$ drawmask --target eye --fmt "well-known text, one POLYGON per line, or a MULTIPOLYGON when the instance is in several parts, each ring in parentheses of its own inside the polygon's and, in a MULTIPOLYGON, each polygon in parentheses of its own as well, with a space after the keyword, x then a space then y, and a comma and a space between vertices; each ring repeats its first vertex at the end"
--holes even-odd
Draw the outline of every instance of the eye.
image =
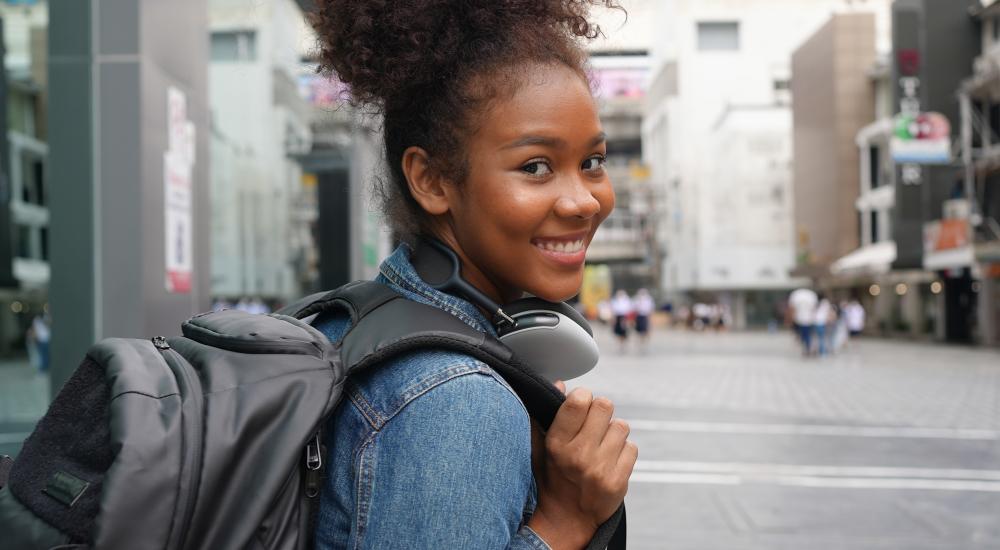
POLYGON ((606 162, 606 157, 602 155, 596 155, 589 158, 584 161, 581 167, 581 169, 587 172, 593 172, 601 170, 604 166, 606 162))
POLYGON ((532 161, 520 167, 522 171, 533 176, 539 177, 548 175, 552 173, 552 169, 546 161, 537 160, 539 161, 532 161))

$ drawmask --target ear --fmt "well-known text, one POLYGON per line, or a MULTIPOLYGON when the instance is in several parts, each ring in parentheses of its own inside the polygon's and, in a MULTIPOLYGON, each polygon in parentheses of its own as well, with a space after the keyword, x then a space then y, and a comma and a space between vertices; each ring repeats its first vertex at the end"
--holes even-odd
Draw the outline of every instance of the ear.
POLYGON ((411 195, 421 206, 425 211, 432 215, 441 215, 449 211, 451 205, 445 188, 447 184, 444 180, 430 165, 430 157, 424 149, 412 145, 404 151, 402 159, 402 170, 406 178, 411 195))

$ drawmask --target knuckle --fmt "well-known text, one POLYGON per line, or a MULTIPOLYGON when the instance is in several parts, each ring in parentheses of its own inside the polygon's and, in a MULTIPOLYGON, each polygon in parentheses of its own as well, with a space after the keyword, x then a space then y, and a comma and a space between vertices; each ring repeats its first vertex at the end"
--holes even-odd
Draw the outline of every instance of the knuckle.
POLYGON ((568 406, 572 408, 580 408, 588 406, 593 399, 591 392, 584 388, 576 388, 568 395, 564 406, 568 406))
POLYGON ((626 436, 630 434, 630 425, 625 421, 621 419, 617 419, 612 420, 612 428, 618 430, 626 436))
POLYGON ((592 407, 593 408, 600 412, 609 414, 613 412, 614 406, 612 402, 608 398, 604 397, 598 397, 593 400, 592 407))

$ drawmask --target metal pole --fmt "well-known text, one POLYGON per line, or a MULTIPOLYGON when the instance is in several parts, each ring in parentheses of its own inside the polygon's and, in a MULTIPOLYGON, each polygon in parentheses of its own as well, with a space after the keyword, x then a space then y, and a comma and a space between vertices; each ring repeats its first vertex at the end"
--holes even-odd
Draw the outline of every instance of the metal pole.
MULTIPOLYGON (((969 202, 970 216, 978 216, 978 210, 975 179, 975 169, 972 152, 973 132, 971 98, 967 92, 961 92, 959 96, 960 102, 961 130, 963 164, 965 168, 964 189, 966 197, 969 202)), ((970 222, 970 244, 972 235, 972 226, 970 222)))

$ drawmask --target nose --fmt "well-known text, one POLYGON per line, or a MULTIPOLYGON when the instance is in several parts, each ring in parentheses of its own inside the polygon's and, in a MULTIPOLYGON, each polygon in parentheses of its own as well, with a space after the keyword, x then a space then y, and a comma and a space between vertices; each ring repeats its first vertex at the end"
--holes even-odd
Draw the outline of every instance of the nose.
POLYGON ((555 212, 558 217, 569 218, 589 219, 597 215, 601 209, 601 204, 595 195, 593 187, 601 184, 584 181, 579 178, 572 178, 572 181, 568 182, 555 205, 555 212))

